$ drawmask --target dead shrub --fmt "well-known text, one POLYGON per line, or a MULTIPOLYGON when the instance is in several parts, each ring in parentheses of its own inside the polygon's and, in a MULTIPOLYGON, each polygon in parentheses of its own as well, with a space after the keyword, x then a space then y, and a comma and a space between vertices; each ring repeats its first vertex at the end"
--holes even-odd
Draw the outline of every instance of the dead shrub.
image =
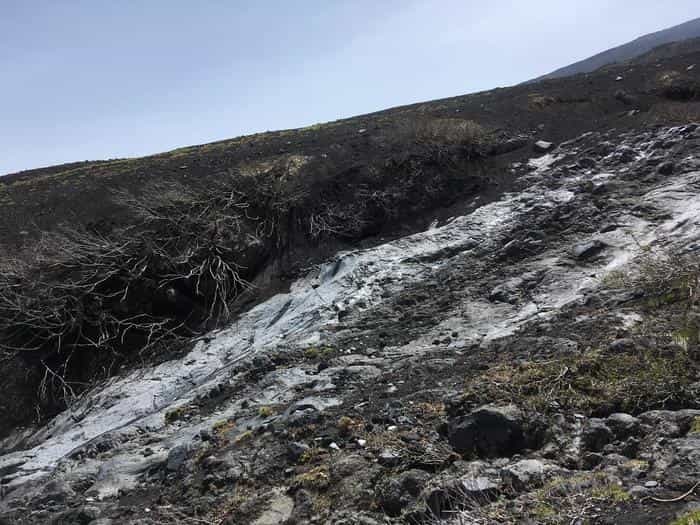
POLYGON ((697 304, 700 299, 700 259, 693 255, 673 253, 661 250, 651 250, 642 246, 643 254, 637 258, 628 270, 615 272, 604 279, 604 284, 614 288, 636 288, 643 292, 651 306, 678 301, 686 301, 690 305, 697 304))
MULTIPOLYGON (((379 149, 378 156, 360 164, 350 160, 352 153, 341 147, 314 158, 297 155, 282 155, 228 169, 202 181, 154 183, 134 193, 114 193, 114 202, 125 211, 126 223, 58 227, 42 235, 40 241, 14 257, 0 259, 0 349, 5 356, 19 356, 43 376, 39 390, 43 398, 55 398, 65 405, 91 383, 113 373, 118 365, 128 360, 155 357, 161 352, 179 348, 193 335, 226 322, 233 316, 235 303, 267 261, 295 247, 325 239, 358 239, 376 232, 388 221, 439 202, 455 188, 464 189, 465 170, 433 146, 417 147, 412 143, 412 154, 406 157, 379 149)), ((463 162, 478 154, 479 127, 471 122, 448 118, 419 128, 425 140, 469 145, 469 155, 459 154, 453 157, 463 162)))
POLYGON ((419 143, 438 145, 453 145, 477 148, 485 143, 486 133, 483 127, 474 121, 455 118, 436 118, 434 119, 421 119, 406 121, 402 124, 407 135, 411 135, 419 143))

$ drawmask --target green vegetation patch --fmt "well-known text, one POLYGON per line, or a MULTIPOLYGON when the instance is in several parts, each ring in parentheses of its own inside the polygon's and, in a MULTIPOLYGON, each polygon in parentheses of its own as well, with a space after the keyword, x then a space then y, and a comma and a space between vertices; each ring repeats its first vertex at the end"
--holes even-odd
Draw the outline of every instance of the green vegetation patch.
POLYGON ((673 521, 670 525, 700 525, 700 510, 695 510, 689 512, 685 514, 673 521))
POLYGON ((689 433, 700 433, 700 417, 696 416, 693 420, 691 424, 691 426, 689 430, 689 433))
POLYGON ((298 488, 303 488, 309 490, 314 490, 321 491, 327 489, 330 484, 330 476, 328 466, 324 465, 321 465, 297 476, 293 479, 292 486, 298 488))
POLYGON ((596 508, 609 507, 626 503, 631 500, 631 495, 620 485, 618 481, 601 473, 582 474, 566 477, 562 476, 551 479, 541 488, 533 493, 532 501, 524 512, 530 517, 542 524, 550 525, 573 522, 575 517, 586 519, 591 514, 596 512, 596 508))
POLYGON ((166 424, 171 424, 179 420, 187 418, 196 408, 188 405, 184 405, 172 409, 167 411, 164 416, 166 424))
POLYGON ((304 355, 306 359, 314 360, 315 359, 326 359, 331 357, 337 353, 337 349, 330 346, 324 345, 319 346, 312 346, 304 350, 304 355))
POLYGON ((563 409, 598 415, 618 411, 637 413, 647 410, 677 406, 692 405, 694 397, 690 387, 695 381, 698 373, 697 365, 684 350, 676 349, 672 351, 649 349, 617 354, 594 351, 578 356, 569 356, 542 362, 531 362, 517 365, 507 364, 495 367, 478 376, 468 379, 466 386, 466 400, 477 405, 496 402, 511 402, 539 412, 559 411, 563 409))

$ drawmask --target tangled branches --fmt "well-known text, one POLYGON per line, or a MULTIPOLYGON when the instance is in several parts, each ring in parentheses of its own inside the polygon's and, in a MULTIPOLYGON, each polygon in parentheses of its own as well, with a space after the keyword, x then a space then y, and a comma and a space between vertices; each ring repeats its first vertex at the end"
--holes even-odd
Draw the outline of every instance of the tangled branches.
POLYGON ((208 199, 196 192, 158 193, 154 191, 136 198, 120 196, 139 218, 136 223, 101 233, 95 230, 63 228, 44 235, 35 246, 15 258, 0 261, 0 350, 5 354, 20 355, 43 373, 39 389, 41 400, 57 395, 64 403, 75 397, 75 390, 102 375, 110 375, 115 364, 127 356, 144 356, 164 346, 171 347, 197 331, 230 319, 230 303, 249 286, 244 267, 237 261, 254 258, 262 242, 254 235, 256 221, 246 215, 248 205, 231 192, 227 194, 211 193, 208 199))
POLYGON ((0 358, 21 359, 32 373, 42 398, 56 397, 66 404, 94 381, 112 374, 116 366, 134 358, 145 359, 177 347, 194 335, 232 319, 234 302, 251 288, 250 282, 270 259, 281 257, 285 252, 329 239, 359 239, 377 232, 387 222, 436 205, 445 206, 445 198, 476 184, 464 168, 471 157, 481 129, 471 122, 438 121, 409 132, 410 139, 398 134, 401 143, 383 143, 359 160, 352 149, 338 144, 319 156, 281 155, 244 163, 187 183, 155 183, 114 194, 116 206, 126 212, 114 223, 106 217, 88 226, 56 227, 24 252, 0 259, 0 358))

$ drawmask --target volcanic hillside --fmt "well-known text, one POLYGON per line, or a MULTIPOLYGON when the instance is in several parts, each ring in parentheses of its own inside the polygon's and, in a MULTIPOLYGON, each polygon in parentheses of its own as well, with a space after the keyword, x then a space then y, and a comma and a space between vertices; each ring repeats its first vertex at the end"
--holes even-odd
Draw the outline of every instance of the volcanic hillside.
POLYGON ((141 158, 75 163, 0 177, 0 371, 4 377, 0 404, 0 524, 70 524, 479 523, 695 523, 700 475, 700 346, 700 39, 665 45, 631 61, 580 74, 403 107, 301 129, 264 133, 141 158))

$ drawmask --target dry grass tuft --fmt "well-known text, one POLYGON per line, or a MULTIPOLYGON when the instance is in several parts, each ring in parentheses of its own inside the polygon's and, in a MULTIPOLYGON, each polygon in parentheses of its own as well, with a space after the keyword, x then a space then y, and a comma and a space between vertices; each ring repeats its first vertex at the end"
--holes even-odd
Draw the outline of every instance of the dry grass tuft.
POLYGON ((611 354, 595 350, 579 356, 569 356, 542 362, 532 362, 519 365, 506 364, 495 367, 478 376, 468 379, 465 389, 467 402, 477 405, 496 402, 514 403, 528 409, 546 413, 567 410, 582 412, 588 414, 602 414, 617 411, 637 413, 647 410, 691 405, 695 402, 692 387, 698 372, 696 363, 689 357, 687 352, 677 349, 671 353, 654 349, 646 349, 625 353, 611 354))

